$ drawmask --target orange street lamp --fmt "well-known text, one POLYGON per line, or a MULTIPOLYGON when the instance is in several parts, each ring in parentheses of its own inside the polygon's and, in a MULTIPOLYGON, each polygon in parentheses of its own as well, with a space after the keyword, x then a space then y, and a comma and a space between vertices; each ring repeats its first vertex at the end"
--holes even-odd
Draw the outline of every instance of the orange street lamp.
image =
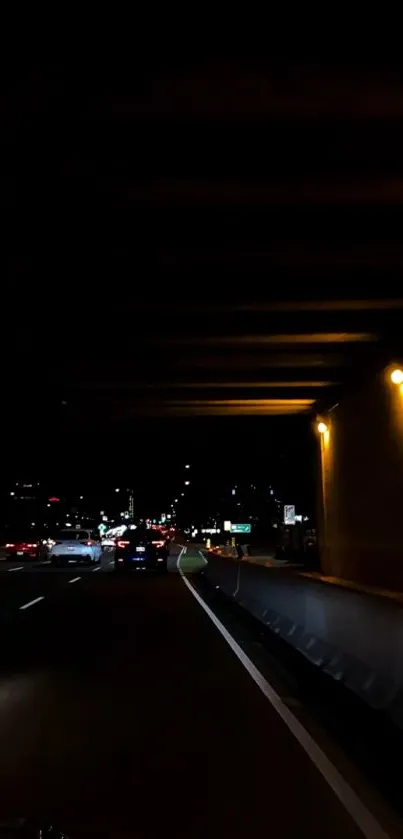
POLYGON ((391 380, 394 384, 399 385, 403 383, 403 371, 400 369, 395 369, 391 374, 391 380))

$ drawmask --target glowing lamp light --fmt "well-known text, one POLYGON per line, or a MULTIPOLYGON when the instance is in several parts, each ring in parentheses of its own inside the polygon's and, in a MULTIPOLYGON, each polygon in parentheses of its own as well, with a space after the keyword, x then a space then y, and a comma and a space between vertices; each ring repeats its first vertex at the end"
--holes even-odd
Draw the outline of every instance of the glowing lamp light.
POLYGON ((325 434, 328 429, 328 426, 322 421, 318 423, 317 427, 320 434, 325 434))
POLYGON ((391 374, 391 380, 394 384, 399 385, 403 383, 403 371, 400 369, 395 369, 391 374))

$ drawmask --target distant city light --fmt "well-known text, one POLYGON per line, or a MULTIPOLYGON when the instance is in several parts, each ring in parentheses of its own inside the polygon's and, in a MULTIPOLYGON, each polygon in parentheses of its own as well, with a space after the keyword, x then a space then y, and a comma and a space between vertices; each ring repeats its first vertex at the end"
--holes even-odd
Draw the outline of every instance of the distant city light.
POLYGON ((181 496, 184 496, 184 492, 183 493, 182 491, 181 496))
POLYGON ((35 526, 35 522, 31 522, 31 526, 35 526))
POLYGON ((328 429, 327 425, 323 422, 319 422, 317 427, 320 434, 322 434, 326 433, 328 429))
POLYGON ((185 485, 188 486, 190 483, 190 481, 185 481, 185 485))
POLYGON ((80 495, 79 499, 80 497, 80 500, 83 500, 83 495, 80 495))
POLYGON ((13 491, 11 491, 10 494, 10 496, 15 496, 15 492, 13 491))
POLYGON ((403 371, 400 369, 395 369, 391 374, 391 379, 394 384, 402 384, 403 382, 403 371))
POLYGON ((116 488, 115 491, 116 492, 120 492, 120 488, 116 488))
POLYGON ((176 503, 178 503, 178 498, 175 498, 174 501, 176 503))
POLYGON ((231 490, 233 497, 236 493, 236 489, 234 488, 233 487, 232 492, 231 490))
POLYGON ((191 468, 190 467, 190 464, 186 464, 185 467, 187 469, 191 468))

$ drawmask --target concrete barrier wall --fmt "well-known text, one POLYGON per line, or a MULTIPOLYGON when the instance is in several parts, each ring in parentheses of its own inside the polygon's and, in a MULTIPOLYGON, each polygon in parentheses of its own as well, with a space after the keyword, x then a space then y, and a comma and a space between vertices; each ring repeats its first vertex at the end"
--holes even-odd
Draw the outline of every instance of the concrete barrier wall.
POLYGON ((375 708, 384 708, 403 728, 403 606, 381 598, 332 586, 281 569, 268 569, 245 562, 221 558, 209 555, 205 573, 210 582, 236 601, 283 639, 337 681, 342 682, 375 708))

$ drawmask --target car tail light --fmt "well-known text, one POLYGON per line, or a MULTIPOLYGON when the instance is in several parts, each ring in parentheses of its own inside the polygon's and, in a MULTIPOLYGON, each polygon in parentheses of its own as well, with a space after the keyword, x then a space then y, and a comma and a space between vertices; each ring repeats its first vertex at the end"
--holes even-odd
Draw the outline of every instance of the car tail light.
POLYGON ((80 540, 80 544, 88 546, 92 546, 93 544, 94 543, 90 540, 80 540))
POLYGON ((27 547, 30 548, 34 548, 38 547, 39 543, 27 543, 27 547))
POLYGON ((118 540, 117 542, 117 546, 120 548, 124 548, 128 546, 130 544, 129 541, 125 540, 118 540))
POLYGON ((162 547, 164 546, 164 542, 162 541, 153 541, 152 544, 157 547, 162 547))
POLYGON ((4 546, 7 548, 15 547, 15 544, 13 543, 8 543, 4 546))

